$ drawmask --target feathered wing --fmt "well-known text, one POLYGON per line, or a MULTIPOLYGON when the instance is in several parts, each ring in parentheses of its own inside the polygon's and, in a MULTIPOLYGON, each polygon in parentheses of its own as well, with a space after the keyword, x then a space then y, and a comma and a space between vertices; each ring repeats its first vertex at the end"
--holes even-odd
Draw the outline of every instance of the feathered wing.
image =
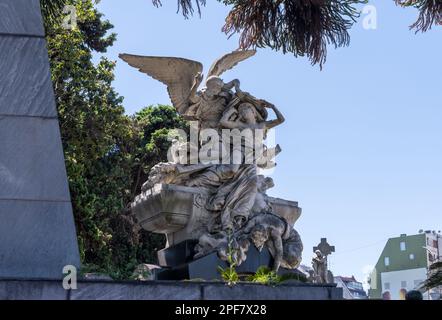
POLYGON ((256 50, 242 50, 238 51, 234 51, 223 56, 213 63, 208 73, 207 77, 214 76, 220 76, 221 74, 237 65, 240 62, 252 56, 256 53, 256 50))
POLYGON ((203 71, 203 65, 199 62, 182 58, 168 57, 162 57, 142 56, 126 54, 120 54, 119 57, 133 67, 159 81, 167 85, 168 92, 173 105, 180 114, 184 114, 189 106, 189 96, 196 74, 203 71))

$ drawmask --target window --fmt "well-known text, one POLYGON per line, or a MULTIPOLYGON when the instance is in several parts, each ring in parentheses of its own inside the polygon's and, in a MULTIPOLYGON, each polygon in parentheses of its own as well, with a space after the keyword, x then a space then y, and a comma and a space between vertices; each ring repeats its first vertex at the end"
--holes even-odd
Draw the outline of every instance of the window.
POLYGON ((414 260, 415 258, 414 254, 410 254, 409 257, 410 260, 414 260))
POLYGON ((406 251, 406 243, 404 242, 400 242, 400 250, 402 251, 406 251))
POLYGON ((384 261, 385 266, 389 266, 390 265, 390 261, 389 257, 386 257, 385 256, 384 261))
POLYGON ((438 248, 438 241, 437 240, 433 240, 433 246, 434 248, 438 248))
POLYGON ((384 290, 390 290, 390 283, 386 282, 385 284, 384 282, 384 290))
POLYGON ((407 281, 401 281, 401 288, 406 288, 407 286, 407 281))

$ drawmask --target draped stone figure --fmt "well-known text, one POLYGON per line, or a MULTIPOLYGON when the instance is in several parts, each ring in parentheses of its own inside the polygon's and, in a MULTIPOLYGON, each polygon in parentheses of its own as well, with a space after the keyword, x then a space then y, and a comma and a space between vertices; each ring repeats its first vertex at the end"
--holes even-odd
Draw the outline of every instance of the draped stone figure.
MULTIPOLYGON (((245 261, 250 245, 266 246, 273 257, 275 271, 281 266, 293 269, 299 265, 303 243, 287 218, 272 210, 271 202, 264 192, 269 188, 269 180, 258 175, 258 170, 275 167, 274 157, 281 151, 279 145, 269 148, 263 143, 268 131, 284 122, 283 114, 272 104, 241 90, 239 79, 225 82, 220 77, 223 73, 255 54, 254 50, 230 52, 215 61, 208 72, 204 87, 199 89, 203 81, 202 64, 188 59, 169 57, 148 57, 125 54, 119 55, 127 63, 166 85, 171 100, 178 113, 191 122, 198 132, 198 139, 173 140, 171 156, 168 162, 160 163, 154 166, 142 188, 142 194, 133 201, 132 210, 145 230, 167 234, 168 246, 187 239, 197 240, 194 259, 216 251, 221 259, 228 260, 227 253, 234 254, 233 260, 238 265, 245 261), (164 185, 186 187, 180 190, 180 195, 161 191, 164 185), (188 197, 188 193, 192 193, 193 209, 185 209, 184 197, 188 197), (161 209, 167 204, 156 200, 159 196, 173 208, 161 209), (269 111, 276 116, 269 121, 269 111)), ((289 214, 299 216, 298 207, 289 214)), ((280 205, 280 212, 286 210, 280 205)))
POLYGON ((327 257, 323 255, 321 251, 319 250, 315 250, 315 255, 312 259, 312 265, 314 273, 314 277, 313 282, 323 284, 328 282, 327 279, 327 273, 328 269, 327 264, 327 257))

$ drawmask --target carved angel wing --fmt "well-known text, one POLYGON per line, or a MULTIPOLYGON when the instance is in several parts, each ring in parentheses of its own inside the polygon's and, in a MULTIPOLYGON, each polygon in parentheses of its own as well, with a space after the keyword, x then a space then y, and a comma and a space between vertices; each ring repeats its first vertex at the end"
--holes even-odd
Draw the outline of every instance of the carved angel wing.
POLYGON ((207 77, 214 76, 220 76, 221 74, 237 65, 240 62, 252 56, 256 53, 256 50, 244 50, 240 51, 234 51, 223 56, 213 63, 208 73, 207 77))
POLYGON ((171 100, 174 106, 181 115, 187 110, 189 102, 189 96, 196 74, 203 71, 203 65, 199 62, 182 58, 168 57, 163 57, 141 56, 126 54, 120 54, 119 57, 133 67, 138 68, 140 72, 142 72, 167 85, 168 92, 171 100))

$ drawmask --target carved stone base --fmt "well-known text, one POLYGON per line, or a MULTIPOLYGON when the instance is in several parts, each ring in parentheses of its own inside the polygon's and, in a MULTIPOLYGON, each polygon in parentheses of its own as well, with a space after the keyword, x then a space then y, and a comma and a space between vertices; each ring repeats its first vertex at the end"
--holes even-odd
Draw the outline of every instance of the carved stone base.
POLYGON ((174 267, 188 263, 192 261, 195 254, 195 249, 194 251, 195 245, 199 242, 196 240, 186 240, 178 244, 158 251, 157 253, 159 265, 162 267, 174 267))
MULTIPOLYGON (((136 197, 132 204, 132 212, 143 229, 152 232, 166 235, 167 239, 167 243, 166 248, 177 244, 183 241, 188 240, 198 240, 200 236, 207 231, 207 226, 214 214, 205 209, 205 204, 208 196, 207 192, 202 189, 177 185, 157 184, 152 188, 145 191, 136 197)), ((284 218, 292 228, 301 214, 301 208, 299 208, 297 202, 269 197, 274 213, 284 218)))
MULTIPOLYGON (((155 276, 155 280, 178 280, 203 279, 207 281, 214 280, 221 280, 221 276, 217 267, 225 268, 228 266, 226 262, 220 259, 215 252, 195 260, 192 260, 192 254, 193 250, 192 245, 193 241, 186 241, 172 247, 164 249, 158 252, 159 264, 165 268, 156 271, 155 276)), ((243 277, 254 274, 259 267, 264 266, 271 268, 273 265, 273 258, 265 247, 260 253, 253 245, 247 252, 247 260, 235 269, 238 274, 243 277)), ((281 268, 277 274, 284 274, 288 273, 300 275, 301 279, 304 275, 300 271, 281 268)))
POLYGON ((204 207, 207 197, 207 193, 197 188, 192 188, 183 186, 162 184, 157 184, 154 187, 143 192, 137 196, 132 204, 132 212, 143 229, 152 232, 166 235, 167 239, 166 247, 172 246, 186 240, 198 239, 205 231, 210 215, 204 207))

